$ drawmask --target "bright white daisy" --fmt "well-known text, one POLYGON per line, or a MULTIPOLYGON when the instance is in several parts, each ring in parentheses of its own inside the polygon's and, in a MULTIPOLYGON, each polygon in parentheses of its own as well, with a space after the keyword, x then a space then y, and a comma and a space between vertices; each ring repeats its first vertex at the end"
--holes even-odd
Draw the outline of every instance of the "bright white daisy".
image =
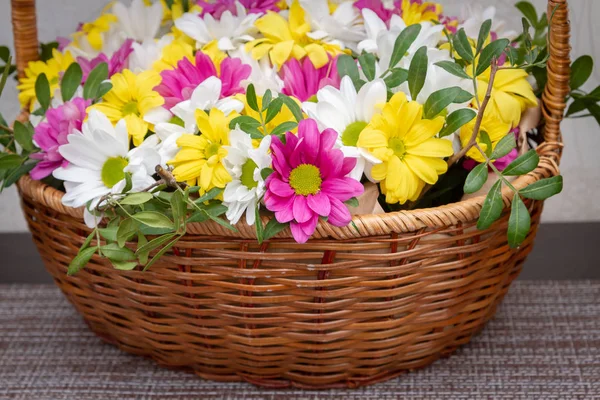
POLYGON ((517 32, 513 30, 507 29, 507 21, 497 17, 497 11, 496 7, 492 6, 485 8, 480 4, 465 4, 462 11, 463 20, 464 22, 458 28, 464 28, 468 37, 477 38, 482 25, 486 20, 491 19, 492 21, 492 26, 491 31, 499 37, 505 38, 514 39, 518 36, 517 32))
POLYGON ((184 33, 196 41, 197 48, 201 48, 214 40, 218 40, 218 48, 223 51, 227 51, 234 50, 242 44, 255 39, 252 35, 256 32, 254 23, 260 14, 247 14, 246 8, 236 1, 236 15, 234 15, 228 10, 222 13, 221 18, 217 21, 212 15, 207 14, 202 17, 194 13, 187 13, 175 21, 175 26, 184 33))
POLYGON ((163 15, 163 6, 159 1, 147 6, 143 0, 133 0, 130 7, 127 7, 123 4, 119 2, 115 3, 112 10, 114 15, 118 17, 118 27, 126 36, 139 42, 149 41, 155 38, 160 28, 163 15))
POLYGON ((158 40, 150 39, 152 40, 147 40, 141 43, 133 42, 132 47, 133 51, 129 57, 128 61, 129 63, 129 69, 135 73, 139 73, 153 68, 155 62, 161 59, 163 48, 172 43, 173 39, 174 39, 172 35, 165 35, 158 40))
POLYGON ((234 129, 229 134, 230 145, 226 147, 228 152, 224 160, 225 167, 232 178, 225 188, 223 195, 223 203, 228 209, 225 215, 232 224, 236 224, 246 212, 246 222, 250 225, 255 224, 255 210, 265 192, 265 182, 261 174, 262 169, 271 167, 272 161, 269 151, 271 140, 270 136, 265 137, 261 142, 258 148, 254 148, 251 137, 239 129, 234 129))
POLYGON ((280 93, 284 87, 284 83, 277 72, 277 67, 271 64, 268 57, 263 57, 259 60, 255 60, 249 53, 245 51, 244 46, 240 46, 239 48, 229 53, 230 57, 235 58, 239 58, 243 64, 249 65, 251 68, 251 75, 241 83, 245 89, 250 83, 254 84, 255 90, 258 96, 263 96, 266 91, 270 89, 272 93, 280 93))
POLYGON ((315 40, 321 40, 327 43, 338 44, 342 48, 349 48, 357 52, 357 43, 364 40, 366 36, 360 12, 354 6, 352 1, 339 2, 339 4, 331 14, 328 0, 300 0, 300 4, 307 14, 312 31, 306 35, 315 40))
POLYGON ((340 148, 346 157, 356 158, 357 162, 355 167, 348 176, 360 181, 365 171, 368 177, 371 166, 382 162, 364 149, 356 147, 359 135, 387 100, 387 89, 383 80, 377 79, 364 85, 357 93, 350 77, 346 76, 341 80, 340 90, 328 85, 317 92, 317 103, 307 102, 303 103, 303 109, 309 116, 317 121, 321 129, 331 128, 340 133, 336 142, 336 147, 340 148))
POLYGON ((126 171, 132 173, 133 191, 140 190, 154 181, 151 176, 154 172, 154 167, 160 162, 160 158, 151 143, 139 147, 129 152, 129 138, 125 121, 121 120, 114 128, 108 117, 96 110, 91 110, 81 132, 75 132, 68 136, 68 143, 59 148, 60 154, 69 162, 68 166, 56 169, 53 174, 56 179, 63 180, 66 192, 62 199, 64 205, 75 208, 87 205, 85 222, 89 225, 100 220, 91 214, 89 210, 95 210, 104 195, 111 193, 121 193, 126 185, 125 175, 126 171))

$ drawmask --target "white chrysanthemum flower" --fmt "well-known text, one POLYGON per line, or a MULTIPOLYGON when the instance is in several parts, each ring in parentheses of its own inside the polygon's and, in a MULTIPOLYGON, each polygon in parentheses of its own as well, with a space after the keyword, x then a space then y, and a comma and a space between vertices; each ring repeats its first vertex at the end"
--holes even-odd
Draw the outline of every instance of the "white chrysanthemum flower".
POLYGON ((138 42, 142 42, 151 40, 155 38, 160 28, 163 15, 163 5, 159 2, 146 6, 142 0, 133 0, 130 7, 127 7, 123 4, 119 2, 115 3, 112 10, 114 15, 118 18, 118 27, 124 34, 128 38, 134 39, 138 42))
POLYGON ((173 35, 166 35, 158 40, 147 40, 141 43, 133 42, 132 47, 133 51, 129 57, 128 61, 129 63, 129 69, 135 73, 139 73, 152 68, 155 62, 161 59, 163 48, 173 41, 173 35))
POLYGON ((364 149, 356 147, 359 135, 387 100, 387 89, 383 80, 377 79, 366 84, 357 92, 349 75, 341 79, 340 90, 330 86, 326 86, 317 92, 317 103, 309 102, 303 103, 303 109, 309 116, 317 121, 321 129, 332 128, 339 134, 336 143, 336 147, 340 148, 346 157, 356 158, 357 162, 355 167, 348 176, 360 181, 364 172, 369 176, 372 165, 382 162, 364 149))
POLYGON ((250 136, 238 128, 233 130, 229 133, 229 140, 230 144, 227 148, 228 152, 223 164, 233 179, 226 185, 223 195, 223 203, 228 209, 225 215, 232 224, 236 224, 246 212, 246 222, 252 226, 255 222, 255 210, 265 192, 265 182, 261 174, 262 169, 271 167, 272 161, 269 151, 271 140, 271 136, 266 136, 261 142, 258 148, 254 148, 250 136))
MULTIPOLYGON (((395 42, 398 36, 407 26, 400 16, 396 15, 392 16, 389 29, 385 23, 372 10, 366 9, 362 9, 367 38, 358 44, 358 48, 359 52, 366 51, 379 56, 380 60, 378 66, 381 72, 385 71, 389 66, 395 42)), ((418 49, 424 46, 429 47, 434 47, 443 40, 444 36, 443 32, 444 26, 440 24, 436 25, 429 22, 422 22, 419 34, 408 50, 406 55, 401 60, 402 65, 391 66, 395 67, 399 66, 405 68, 409 65, 414 55, 418 49)))
POLYGON ((185 34, 193 39, 197 42, 197 48, 200 48, 214 40, 218 40, 218 48, 223 51, 229 51, 234 50, 240 45, 244 43, 256 39, 251 35, 256 31, 254 23, 260 14, 247 14, 246 8, 236 1, 236 15, 234 15, 228 10, 222 13, 221 17, 218 21, 210 14, 201 17, 195 13, 187 13, 175 21, 175 26, 185 34))
POLYGON ((485 8, 480 4, 465 4, 462 11, 463 19, 464 22, 458 28, 464 28, 468 37, 473 38, 477 38, 482 25, 486 20, 491 19, 492 21, 492 25, 491 32, 495 33, 498 37, 514 39, 519 35, 516 31, 507 29, 507 22, 497 17, 497 11, 496 7, 492 6, 485 8))
POLYGON ((173 160, 180 149, 176 142, 183 134, 193 134, 187 131, 184 127, 173 123, 159 123, 155 127, 156 136, 161 140, 157 147, 157 150, 161 158, 161 164, 166 164, 168 161, 173 160))
POLYGON ((68 135, 68 143, 59 148, 60 154, 69 162, 69 166, 57 168, 53 173, 54 177, 64 182, 66 192, 62 199, 64 205, 75 208, 87 205, 85 222, 89 224, 99 221, 89 211, 97 207, 102 197, 110 193, 121 193, 126 186, 125 173, 129 171, 132 175, 132 191, 141 190, 154 182, 152 176, 155 166, 160 163, 160 158, 152 143, 142 144, 139 148, 129 151, 129 139, 125 122, 123 119, 114 127, 107 117, 97 110, 91 110, 88 116, 88 120, 82 125, 82 131, 68 135))
POLYGON ((313 39, 339 45, 343 48, 349 48, 357 52, 357 43, 364 40, 366 36, 360 12, 355 8, 352 1, 348 1, 340 2, 334 11, 330 14, 330 8, 327 0, 301 0, 300 4, 307 14, 312 30, 312 31, 306 35, 313 39))
POLYGON ((126 39, 114 24, 107 32, 100 33, 102 40, 102 44, 101 48, 96 48, 91 45, 87 35, 78 35, 74 36, 73 41, 66 47, 65 51, 70 51, 73 57, 82 57, 86 59, 92 59, 103 53, 109 58, 117 51, 121 48, 126 39))
POLYGON ((230 57, 235 58, 239 58, 243 64, 249 65, 251 68, 251 74, 246 80, 242 81, 242 85, 245 89, 249 84, 253 83, 258 96, 263 96, 266 91, 269 90, 274 93, 280 93, 284 87, 284 83, 277 72, 277 67, 271 64, 268 57, 263 57, 259 60, 255 60, 249 53, 245 51, 244 46, 240 46, 239 48, 229 53, 230 57))

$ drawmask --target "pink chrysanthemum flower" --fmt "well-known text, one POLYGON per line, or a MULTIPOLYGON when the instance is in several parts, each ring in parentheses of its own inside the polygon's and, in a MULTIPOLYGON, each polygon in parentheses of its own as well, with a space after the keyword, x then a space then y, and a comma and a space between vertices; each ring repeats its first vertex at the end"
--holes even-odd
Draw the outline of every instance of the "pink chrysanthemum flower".
POLYGON ((40 161, 29 174, 35 180, 40 180, 48 176, 56 169, 60 167, 64 167, 69 164, 58 151, 59 146, 67 143, 67 136, 75 130, 81 130, 82 124, 86 116, 86 108, 91 104, 91 100, 85 100, 82 98, 76 98, 56 108, 49 109, 46 114, 47 122, 40 123, 35 129, 34 140, 38 146, 42 151, 31 155, 31 159, 36 159, 40 161))
POLYGON ((133 50, 132 45, 134 41, 132 39, 128 39, 123 44, 109 59, 107 55, 103 53, 100 54, 96 57, 90 60, 82 57, 77 57, 77 62, 81 67, 83 74, 83 82, 85 82, 90 72, 98 65, 102 63, 107 63, 109 72, 109 78, 115 74, 121 72, 128 67, 128 59, 133 50))
POLYGON ((368 9, 374 12, 384 22, 388 23, 392 16, 395 11, 386 8, 381 0, 359 0, 355 2, 354 6, 360 10, 368 9))
POLYGON ((333 86, 339 89, 341 80, 337 71, 337 57, 333 59, 327 64, 320 68, 315 68, 313 64, 307 56, 302 62, 292 58, 283 65, 282 70, 282 76, 284 83, 283 93, 290 96, 294 96, 302 102, 304 102, 315 96, 318 91, 325 86, 333 86))
POLYGON ((245 93, 245 89, 241 86, 241 82, 249 77, 251 72, 251 66, 244 64, 237 58, 225 58, 220 65, 220 77, 217 71, 216 67, 210 57, 201 51, 197 51, 194 63, 185 58, 177 63, 177 67, 172 70, 166 70, 161 73, 162 81, 155 89, 165 100, 165 107, 169 110, 180 102, 190 99, 193 92, 196 87, 210 77, 214 76, 220 78, 222 85, 220 97, 225 98, 236 94, 245 93))
MULTIPOLYGON (((203 0, 197 2, 202 8, 201 16, 208 14, 212 15, 215 19, 220 19, 222 15, 225 11, 230 11, 233 15, 237 15, 237 12, 235 4, 236 0, 221 0, 216 2, 212 1, 201 1, 203 0)), ((279 7, 277 7, 277 0, 237 0, 247 10, 248 14, 263 14, 269 11, 279 11, 279 7)))
POLYGON ((338 135, 333 129, 327 129, 320 133, 315 120, 307 119, 299 123, 297 136, 290 132, 286 133, 286 144, 273 135, 271 147, 274 171, 268 178, 266 182, 265 204, 267 209, 274 212, 276 220, 281 223, 289 222, 294 239, 300 243, 306 242, 316 229, 319 217, 327 217, 330 224, 341 227, 350 224, 351 214, 344 202, 363 193, 364 189, 360 182, 346 176, 355 166, 356 158, 345 158, 341 150, 333 148, 338 135))

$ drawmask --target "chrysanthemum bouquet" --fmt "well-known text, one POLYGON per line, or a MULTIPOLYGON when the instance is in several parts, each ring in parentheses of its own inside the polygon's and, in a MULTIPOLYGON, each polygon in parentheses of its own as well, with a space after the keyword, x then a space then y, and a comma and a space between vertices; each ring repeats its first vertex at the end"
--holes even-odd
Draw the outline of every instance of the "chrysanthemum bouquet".
MULTIPOLYGON (((22 106, 30 111, 29 121, 16 122, 12 130, 2 121, 1 142, 7 150, 0 158, 0 178, 7 187, 25 173, 64 191, 63 205, 85 208, 85 221, 93 231, 68 270, 75 273, 97 252, 109 258, 116 269, 133 269, 139 264, 148 267, 185 235, 187 224, 212 220, 232 230, 241 219, 256 227, 258 242, 272 238, 288 226, 297 242, 307 242, 321 220, 338 227, 352 225, 352 214, 386 212, 445 204, 490 187, 477 227, 484 230, 500 217, 503 207, 501 192, 503 185, 515 191, 508 233, 510 246, 519 246, 530 228, 530 216, 522 198, 546 199, 562 189, 562 177, 547 178, 519 191, 511 183, 513 177, 533 172, 540 160, 533 146, 536 131, 519 129, 525 111, 536 107, 545 82, 547 15, 539 17, 528 3, 522 3, 524 33, 506 32, 492 9, 472 13, 464 22, 444 15, 440 4, 418 0, 380 1, 275 0, 169 1, 155 2, 134 0, 129 8, 117 2, 95 21, 85 23, 68 39, 60 38, 44 60, 31 63, 18 87, 22 106), (137 251, 125 243, 137 242, 137 251)), ((580 82, 591 68, 587 59, 578 61, 580 82)))

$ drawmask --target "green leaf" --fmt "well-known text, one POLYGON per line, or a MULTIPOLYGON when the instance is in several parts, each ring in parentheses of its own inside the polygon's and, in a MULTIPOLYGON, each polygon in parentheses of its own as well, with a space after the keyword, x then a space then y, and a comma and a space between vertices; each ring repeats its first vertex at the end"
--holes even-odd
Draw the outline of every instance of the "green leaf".
POLYGON ((105 81, 100 83, 98 90, 95 97, 97 98, 101 98, 105 96, 113 87, 112 83, 109 81, 105 81))
POLYGON ((255 88, 253 84, 250 84, 247 89, 246 94, 246 99, 249 107, 253 110, 257 112, 261 111, 260 110, 258 103, 256 92, 255 88))
POLYGON ((297 122, 300 122, 303 118, 302 110, 295 100, 288 96, 281 94, 279 94, 278 98, 282 98, 281 99, 286 106, 292 113, 297 122))
POLYGON ((472 100, 474 96, 469 92, 462 89, 461 88, 458 94, 454 100, 454 103, 459 104, 465 103, 470 101, 472 100))
POLYGON ((122 248, 116 243, 112 243, 100 247, 101 251, 103 255, 111 260, 120 261, 131 261, 136 259, 134 252, 127 248, 122 248))
POLYGON ((483 163, 476 166, 468 175, 464 185, 464 193, 469 194, 475 193, 483 187, 488 178, 488 167, 487 163, 483 163))
POLYGON ((283 100, 280 98, 276 98, 270 103, 266 113, 265 124, 266 124, 272 121, 280 112, 283 105, 283 100))
POLYGON ((532 26, 537 26, 538 24, 538 20, 537 13, 535 8, 530 2, 526 1, 522 1, 515 4, 515 7, 521 11, 521 12, 524 16, 530 22, 532 26))
POLYGON ((409 68, 408 75, 409 88, 411 95, 412 99, 416 99, 418 95, 423 87, 426 79, 427 74, 428 64, 427 47, 423 46, 416 52, 412 60, 409 68))
POLYGON ((157 228, 174 229, 174 224, 169 218, 164 215, 157 212, 151 211, 145 211, 133 215, 132 217, 139 222, 153 228, 157 228))
POLYGON ((145 203, 153 199, 153 195, 151 193, 145 192, 141 192, 139 193, 134 193, 126 196, 126 197, 119 201, 120 204, 125 205, 140 205, 145 203))
POLYGON ((480 130, 479 134, 480 138, 480 141, 486 146, 485 153, 488 158, 491 156, 492 150, 492 143, 488 133, 486 131, 480 130))
MULTIPOLYGON (((146 265, 148 261, 149 254, 150 253, 146 251, 138 252, 136 249, 136 254, 138 257, 138 261, 140 265, 146 265)), ((148 242, 147 238, 140 232, 138 234, 138 244, 137 248, 139 249, 147 244, 148 242)))
POLYGON ((446 126, 442 130, 438 136, 443 137, 450 135, 455 132, 463 126, 471 121, 476 118, 477 114, 474 110, 467 108, 463 109, 460 109, 453 112, 448 116, 446 122, 446 126))
POLYGON ((126 193, 130 191, 132 189, 133 185, 132 178, 132 174, 128 172, 127 172, 124 174, 126 183, 122 191, 122 193, 126 193))
POLYGON ((1 95, 4 89, 9 75, 10 75, 11 71, 11 65, 12 57, 9 57, 9 60, 5 66, 2 72, 2 74, 0 78, 0 95, 1 95))
POLYGON ((258 244, 262 244, 264 240, 264 227, 261 218, 260 214, 259 205, 257 205, 254 210, 255 214, 255 226, 258 244))
POLYGON ((264 230, 263 236, 263 240, 268 240, 274 237, 286 228, 287 224, 283 224, 278 222, 275 218, 272 218, 267 224, 264 230))
POLYGON ((349 76, 353 81, 360 79, 358 67, 353 57, 343 54, 338 56, 337 63, 337 70, 341 79, 345 76, 349 76))
POLYGON ((474 58, 473 50, 470 42, 463 28, 461 28, 455 36, 453 41, 454 47, 457 52, 462 59, 469 63, 472 63, 474 58))
POLYGON ((508 227, 508 243, 511 248, 516 248, 520 246, 526 238, 531 226, 531 220, 529 212, 526 206, 521 199, 518 193, 515 193, 514 197, 513 197, 511 213, 509 218, 508 227))
POLYGON ((20 156, 16 154, 12 154, 0 153, 0 170, 9 169, 11 169, 19 167, 24 161, 20 156))
POLYGON ((482 51, 477 65, 476 72, 476 76, 478 76, 485 72, 491 65, 492 59, 498 59, 505 49, 509 46, 510 42, 508 39, 499 39, 488 44, 482 51))
POLYGON ((213 199, 223 192, 223 188, 219 188, 215 187, 216 188, 213 188, 197 199, 194 202, 199 205, 205 202, 213 199))
POLYGON ((471 80, 472 78, 465 72, 464 68, 455 62, 451 61, 441 61, 433 64, 443 69, 449 73, 460 78, 467 79, 471 80))
POLYGON ((260 171, 262 179, 265 180, 275 171, 271 168, 265 168, 260 171))
POLYGON ((177 235, 174 233, 169 233, 158 237, 141 246, 138 246, 138 248, 135 253, 139 255, 144 254, 148 254, 152 251, 173 239, 177 235))
POLYGON ((75 256, 69 265, 67 275, 71 276, 75 274, 85 267, 97 250, 97 247, 93 247, 91 248, 87 248, 82 250, 78 253, 76 257, 75 256))
POLYGON ((496 160, 505 156, 509 154, 517 145, 514 133, 509 133, 498 142, 491 155, 490 159, 496 160))
POLYGON ((110 260, 110 261, 113 266, 116 270, 126 271, 130 271, 136 268, 138 264, 137 262, 133 261, 119 261, 111 259, 110 260))
POLYGON ((112 226, 114 227, 100 228, 98 230, 100 234, 105 240, 112 241, 117 241, 117 236, 118 226, 112 226))
POLYGON ((531 150, 519 157, 510 164, 502 171, 503 175, 508 176, 518 176, 526 174, 534 170, 538 165, 540 160, 539 156, 535 150, 531 150))
POLYGON ((394 68, 389 75, 384 78, 384 82, 389 89, 393 89, 399 86, 408 80, 408 70, 401 68, 394 68))
POLYGON ((479 32, 477 44, 476 49, 476 55, 477 53, 478 55, 490 34, 492 24, 492 20, 488 18, 482 25, 479 32))
POLYGON ((170 242, 158 252, 144 268, 144 272, 145 271, 149 268, 157 261, 168 251, 180 240, 181 236, 178 236, 170 242))
POLYGON ((432 119, 439 114, 454 101, 462 89, 458 87, 449 87, 433 92, 429 97, 426 102, 424 106, 424 119, 432 119))
POLYGON ((389 67, 394 68, 406 54, 410 47, 415 41, 419 34, 422 28, 420 24, 413 24, 404 29, 396 39, 394 45, 390 61, 389 67))
POLYGON ((85 99, 96 99, 99 91, 100 84, 108 78, 108 65, 105 63, 100 63, 89 74, 84 86, 83 94, 85 99))
POLYGON ((350 207, 358 207, 359 205, 359 201, 356 197, 352 197, 352 198, 346 201, 345 204, 350 207))
POLYGON ((272 99, 272 94, 270 90, 268 89, 267 89, 264 94, 262 98, 262 103, 261 112, 263 112, 267 110, 273 98, 272 99))
POLYGON ((46 62, 52 58, 53 56, 53 50, 58 48, 59 44, 55 41, 55 42, 44 43, 40 43, 40 59, 41 61, 46 62))
POLYGON ((298 125, 299 124, 293 121, 288 121, 281 124, 272 130, 271 135, 275 135, 275 136, 286 133, 286 132, 291 131, 296 128, 297 128, 298 125))
POLYGON ((34 150, 34 145, 32 140, 34 132, 25 125, 16 120, 13 127, 14 137, 17 143, 25 150, 30 152, 34 150))
POLYGON ((369 53, 363 53, 358 59, 363 72, 366 78, 370 81, 375 80, 376 68, 376 58, 373 54, 369 53))
POLYGON ((116 236, 116 240, 119 247, 124 247, 126 242, 132 239, 138 230, 138 224, 135 220, 131 218, 124 219, 119 225, 116 236))
POLYGON ((84 250, 88 248, 91 243, 91 241, 95 238, 96 234, 96 232, 94 229, 88 236, 82 245, 79 251, 79 253, 84 250))
POLYGON ((6 64, 10 64, 9 59, 10 55, 10 51, 8 47, 6 46, 0 46, 0 60, 4 61, 6 64))
POLYGON ((49 82, 45 73, 41 73, 37 78, 35 84, 35 89, 36 97, 41 107, 45 110, 49 109, 51 98, 50 87, 49 82))
POLYGON ((37 163, 26 163, 15 169, 7 171, 3 182, 2 183, 2 187, 0 190, 0 193, 4 188, 9 187, 16 182, 23 176, 30 172, 34 168, 37 163))
POLYGON ((594 64, 592 57, 588 55, 585 55, 580 57, 572 63, 571 70, 571 77, 570 86, 572 90, 580 88, 590 77, 592 73, 594 64))
POLYGON ((478 230, 486 230, 501 216, 504 204, 502 198, 501 187, 502 189, 502 180, 499 179, 492 187, 487 195, 483 205, 477 225, 478 230))
POLYGON ((530 185, 525 188, 521 189, 519 193, 524 197, 529 199, 540 200, 545 200, 561 192, 563 188, 563 176, 556 176, 550 178, 542 179, 530 185))
POLYGON ((170 202, 174 221, 175 221, 175 226, 177 231, 185 227, 185 219, 187 215, 187 205, 184 200, 183 195, 180 191, 176 191, 173 195, 170 202))
POLYGON ((64 102, 71 100, 71 99, 76 92, 82 81, 83 76, 81 67, 76 63, 72 63, 67 69, 62 79, 61 84, 61 95, 64 102))

